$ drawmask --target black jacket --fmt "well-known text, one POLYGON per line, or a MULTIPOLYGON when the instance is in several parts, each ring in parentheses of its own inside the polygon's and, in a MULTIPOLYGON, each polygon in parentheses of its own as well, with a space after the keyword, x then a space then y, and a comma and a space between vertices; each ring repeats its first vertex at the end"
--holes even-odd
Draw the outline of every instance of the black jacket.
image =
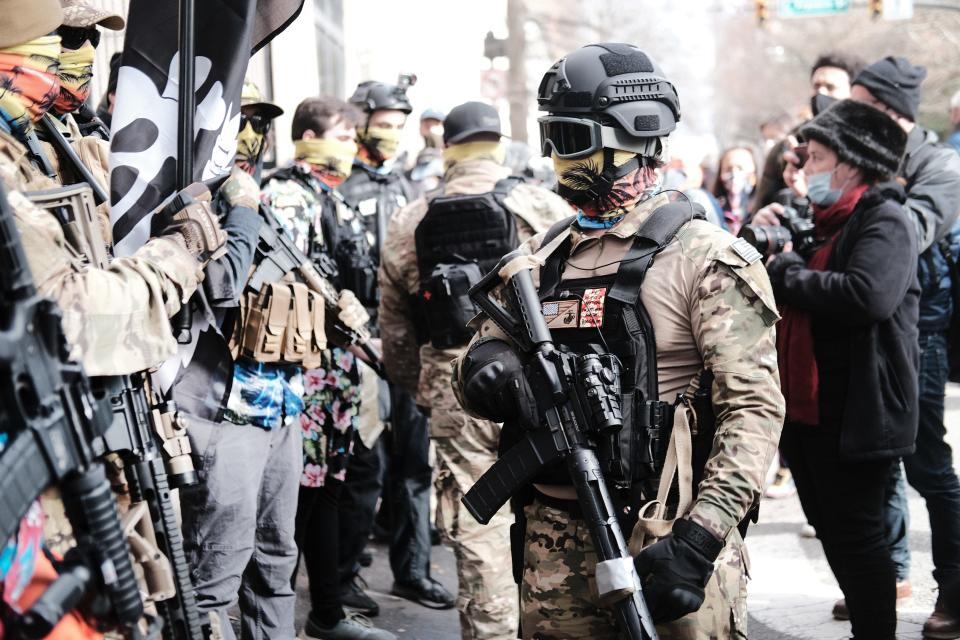
POLYGON ((905 180, 907 197, 904 209, 915 224, 920 255, 918 271, 921 290, 919 329, 924 332, 943 332, 949 329, 952 310, 951 282, 947 263, 938 242, 946 237, 953 227, 960 212, 960 157, 952 147, 937 143, 936 135, 917 126, 908 135, 906 152, 899 175, 905 180))
POLYGON ((894 458, 913 453, 917 429, 919 348, 917 331, 919 296, 915 224, 903 213, 904 190, 896 183, 886 183, 866 191, 836 242, 826 271, 807 270, 802 259, 794 254, 779 255, 768 267, 777 301, 812 314, 814 347, 819 376, 819 401, 822 424, 840 424, 840 455, 851 460, 894 458))

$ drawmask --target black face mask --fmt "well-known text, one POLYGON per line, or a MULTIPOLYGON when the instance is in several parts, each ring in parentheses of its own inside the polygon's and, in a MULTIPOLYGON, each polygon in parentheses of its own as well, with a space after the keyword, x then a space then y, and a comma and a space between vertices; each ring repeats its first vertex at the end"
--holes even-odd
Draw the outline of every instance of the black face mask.
POLYGON ((812 97, 810 102, 811 106, 811 110, 814 117, 839 100, 830 96, 818 93, 812 97))

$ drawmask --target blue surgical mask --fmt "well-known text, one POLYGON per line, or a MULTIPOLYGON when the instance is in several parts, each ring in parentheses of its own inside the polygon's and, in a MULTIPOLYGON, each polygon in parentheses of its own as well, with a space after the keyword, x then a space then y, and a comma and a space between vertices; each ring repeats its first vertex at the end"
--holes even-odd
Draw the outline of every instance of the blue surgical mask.
POLYGON ((808 192, 807 197, 813 203, 821 207, 828 207, 836 203, 843 194, 843 190, 831 188, 830 184, 833 172, 827 171, 814 174, 807 177, 808 192))

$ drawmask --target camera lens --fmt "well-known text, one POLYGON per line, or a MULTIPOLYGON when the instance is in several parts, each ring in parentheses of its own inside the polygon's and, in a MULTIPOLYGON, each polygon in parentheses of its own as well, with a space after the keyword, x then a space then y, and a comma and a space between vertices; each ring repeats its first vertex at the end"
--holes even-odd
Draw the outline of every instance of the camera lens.
POLYGON ((751 225, 742 226, 739 236, 744 239, 766 257, 781 252, 786 244, 792 239, 789 230, 779 226, 755 225, 751 225))

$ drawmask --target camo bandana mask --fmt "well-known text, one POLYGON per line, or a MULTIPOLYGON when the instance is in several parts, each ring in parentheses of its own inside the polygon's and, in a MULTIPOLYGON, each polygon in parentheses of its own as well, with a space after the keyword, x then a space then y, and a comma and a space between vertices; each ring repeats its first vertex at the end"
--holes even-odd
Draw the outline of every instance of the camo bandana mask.
POLYGON ((601 149, 586 158, 567 160, 554 157, 553 161, 559 184, 558 193, 581 210, 581 216, 591 220, 604 221, 618 220, 640 203, 658 192, 660 188, 657 174, 652 162, 638 156, 634 152, 615 150, 613 154, 613 164, 617 171, 612 182, 603 179, 605 150, 601 149))
POLYGON ((60 63, 58 73, 61 87, 59 96, 53 108, 57 113, 65 114, 75 111, 86 101, 90 94, 95 54, 95 47, 88 41, 77 50, 62 49, 59 59, 60 63))
POLYGON ((60 36, 55 35, 38 38, 26 43, 0 50, 0 116, 16 131, 25 132, 52 107, 60 94, 60 83, 57 75, 60 51, 60 36))

